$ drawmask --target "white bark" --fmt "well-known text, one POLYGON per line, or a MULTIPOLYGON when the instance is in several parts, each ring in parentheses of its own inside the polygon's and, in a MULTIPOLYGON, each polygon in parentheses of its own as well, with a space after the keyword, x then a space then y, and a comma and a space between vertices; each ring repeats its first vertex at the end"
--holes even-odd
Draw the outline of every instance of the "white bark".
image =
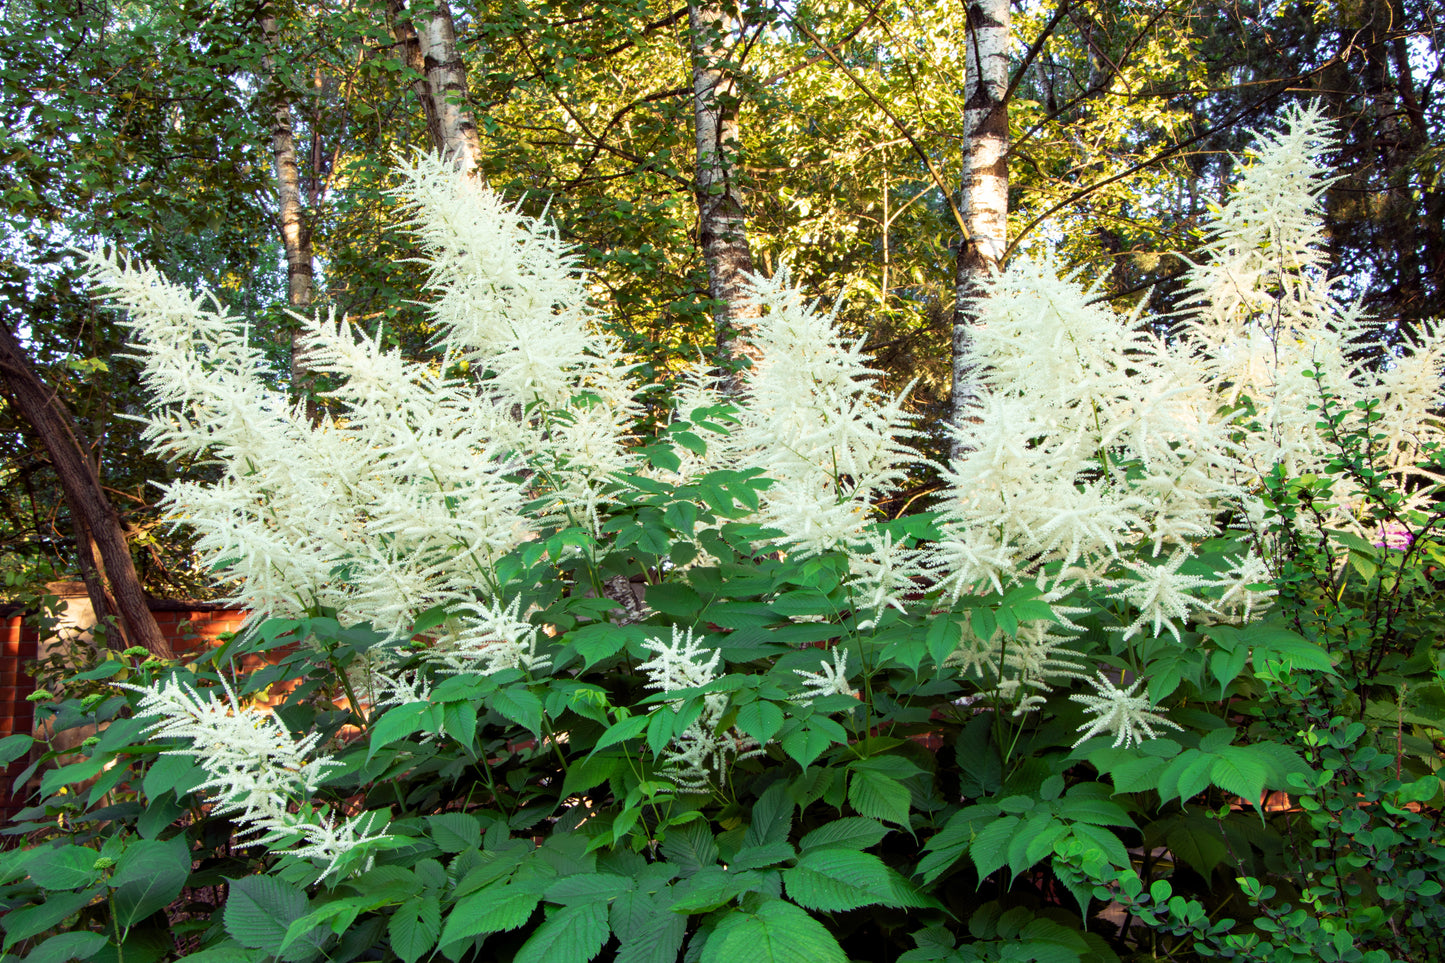
POLYGON ((1006 95, 1009 79, 1008 51, 1010 12, 1008 0, 969 0, 967 18, 963 170, 961 180, 961 208, 967 233, 960 244, 956 275, 956 303, 953 326, 951 422, 958 425, 975 399, 975 387, 968 363, 976 314, 972 301, 979 293, 979 282, 999 269, 1007 241, 1009 140, 1006 95))
MULTIPOLYGON (((315 274, 310 226, 307 222, 302 201, 290 98, 277 80, 273 52, 278 46, 278 27, 273 13, 268 4, 262 11, 259 19, 268 50, 263 59, 263 65, 273 91, 271 148, 276 169, 280 230, 287 263, 288 285, 288 305, 296 313, 308 313, 313 302, 315 274)), ((290 371, 293 389, 298 395, 308 395, 307 411, 315 419, 315 401, 309 398, 312 380, 299 344, 300 331, 291 332, 291 356, 290 371)))
POLYGON ((736 81, 725 65, 725 43, 737 24, 716 4, 689 6, 689 14, 697 158, 695 186, 699 210, 699 235, 707 271, 718 348, 724 361, 739 361, 750 356, 749 340, 759 310, 745 298, 745 276, 754 270, 747 234, 745 198, 735 172, 739 142, 736 81))
POLYGON ((477 172, 481 159, 481 150, 477 124, 469 105, 466 68, 458 50, 453 17, 447 0, 432 0, 425 12, 408 10, 404 0, 387 0, 387 17, 407 64, 419 75, 412 85, 422 105, 433 147, 454 162, 460 170, 469 173, 477 172))

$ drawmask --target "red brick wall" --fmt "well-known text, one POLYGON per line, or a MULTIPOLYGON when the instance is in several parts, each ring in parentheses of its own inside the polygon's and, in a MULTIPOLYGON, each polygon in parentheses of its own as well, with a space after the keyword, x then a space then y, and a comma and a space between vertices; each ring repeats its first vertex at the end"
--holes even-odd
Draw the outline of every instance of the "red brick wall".
MULTIPOLYGON (((34 680, 24 672, 24 667, 37 658, 39 635, 34 627, 24 624, 24 618, 18 615, 0 620, 0 739, 15 733, 32 733, 34 722, 34 706, 27 698, 34 690, 34 680)), ((0 779, 0 806, 7 815, 20 807, 11 800, 11 786, 29 764, 24 756, 7 767, 0 779)))

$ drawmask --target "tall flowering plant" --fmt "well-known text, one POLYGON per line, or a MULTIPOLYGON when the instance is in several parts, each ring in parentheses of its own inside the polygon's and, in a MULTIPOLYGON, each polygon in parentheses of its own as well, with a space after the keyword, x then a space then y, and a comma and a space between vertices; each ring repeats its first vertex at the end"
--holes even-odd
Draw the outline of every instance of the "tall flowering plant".
MULTIPOLYGON (((336 383, 319 424, 285 402, 238 319, 110 252, 88 257, 91 280, 128 317, 153 403, 146 432, 160 452, 214 464, 214 481, 170 484, 164 503, 253 622, 239 640, 182 668, 117 656, 96 671, 126 676, 118 693, 55 709, 110 726, 45 781, 29 827, 60 820, 66 836, 0 865, 31 878, 4 919, 6 947, 139 953, 142 937, 185 959, 792 960, 1111 960, 1140 946, 1138 931, 1106 923, 1128 906, 1181 952, 1266 951, 1240 934, 1291 913, 1255 876, 1287 881, 1288 824, 1261 822, 1264 795, 1314 777, 1299 744, 1239 705, 1276 685, 1327 686, 1336 664, 1296 611, 1272 610, 1291 543, 1278 521, 1280 478, 1331 472, 1342 436, 1365 431, 1387 470, 1352 474, 1300 520, 1325 544, 1356 544, 1385 522, 1365 509, 1385 491, 1397 525, 1429 513, 1441 345, 1433 332, 1379 371, 1350 361, 1360 323, 1319 254, 1322 121, 1306 110, 1260 141, 1191 281, 1194 309, 1168 338, 1138 315, 1118 315, 1048 263, 1016 263, 988 286, 973 362, 982 390, 932 509, 888 520, 874 506, 925 466, 911 446, 909 405, 783 272, 754 279, 757 359, 731 396, 701 367, 686 377, 669 427, 641 438, 634 371, 587 304, 585 282, 557 233, 429 157, 402 165, 397 193, 429 262, 434 353, 414 361, 337 317, 305 319, 305 357, 336 383), (1173 880, 1239 880, 1150 904, 1166 874, 1173 880), (230 894, 214 918, 187 909, 223 878, 230 894), (236 673, 236 656, 279 651, 271 668, 236 673), (69 788, 98 775, 84 803, 69 788)), ((1430 527, 1418 528, 1410 552, 1434 551, 1430 527)))

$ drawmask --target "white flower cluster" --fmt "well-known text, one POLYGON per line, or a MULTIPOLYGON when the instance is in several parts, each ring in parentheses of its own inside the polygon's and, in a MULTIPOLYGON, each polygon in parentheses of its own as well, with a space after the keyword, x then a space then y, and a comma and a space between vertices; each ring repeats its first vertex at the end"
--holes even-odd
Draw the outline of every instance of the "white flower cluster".
MULTIPOLYGON (((941 539, 929 552, 925 565, 955 598, 985 584, 1000 592, 1021 580, 1033 580, 1046 602, 1061 599, 1076 585, 1104 586, 1134 614, 1120 633, 1176 636, 1187 621, 1249 620, 1269 605, 1268 570, 1261 558, 1246 553, 1226 573, 1192 574, 1187 567, 1198 543, 1219 534, 1217 518, 1229 513, 1258 532, 1260 475, 1281 464, 1292 473, 1321 471, 1338 448, 1319 428, 1325 391, 1356 427, 1372 405, 1383 460, 1404 477, 1425 440, 1440 440, 1445 338, 1428 326, 1415 346, 1373 372, 1351 357, 1349 344, 1367 331, 1358 307, 1345 299, 1341 279, 1329 277, 1319 212, 1326 181, 1320 160, 1328 128, 1317 108, 1292 111, 1282 134, 1261 136, 1229 201, 1217 210, 1206 260, 1190 273, 1190 313, 1169 340, 1134 316, 1121 317, 1047 263, 1015 260, 980 300, 973 362, 982 387, 974 412, 957 428, 963 454, 947 468, 941 539)), ((1008 665, 996 640, 970 640, 966 634, 952 663, 1022 694, 1047 677, 1008 665)), ((1149 732, 1145 707, 1094 680, 1109 729, 1128 741, 1149 732)), ((1349 518, 1345 508, 1329 523, 1364 529, 1377 520, 1349 518)), ((1016 650, 1026 653, 1034 644, 1021 636, 1016 650)))
POLYGON ((752 295, 763 311, 751 337, 760 357, 746 374, 735 439, 744 464, 763 469, 772 483, 762 496, 758 521, 781 533, 777 545, 802 557, 840 549, 849 555, 855 589, 875 612, 889 605, 901 607, 900 597, 916 589, 919 570, 913 553, 880 538, 872 526, 875 501, 891 492, 922 459, 906 441, 912 417, 903 409, 909 388, 891 397, 877 387, 878 373, 867 366, 862 341, 843 342, 834 325, 834 313, 823 313, 794 286, 785 266, 771 278, 752 277, 752 295))
POLYGON ((507 669, 521 669, 529 672, 547 670, 551 665, 550 655, 537 652, 537 628, 519 615, 519 599, 506 606, 494 600, 484 603, 467 603, 460 607, 461 617, 450 630, 422 652, 422 659, 445 674, 474 674, 489 675, 507 669))
POLYGON ((1077 654, 1065 647, 1072 637, 1057 631, 1061 626, 1048 620, 1029 620, 1020 624, 1018 632, 1012 638, 1001 630, 995 630, 987 640, 978 636, 968 621, 963 624, 955 651, 945 660, 944 666, 958 669, 960 676, 973 678, 984 690, 1015 706, 1014 715, 1022 715, 1040 707, 1045 693, 1053 691, 1052 683, 1070 679, 1085 679, 1089 677, 1077 654))
POLYGON ((1108 733, 1115 736, 1114 748, 1126 748, 1159 737, 1154 726, 1165 726, 1182 731, 1182 727, 1154 711, 1154 707, 1147 696, 1134 694, 1144 680, 1138 678, 1126 689, 1120 689, 1104 673, 1098 673, 1093 682, 1097 695, 1071 695, 1070 699, 1080 703, 1096 717, 1080 728, 1081 735, 1074 745, 1076 747, 1092 737, 1108 733))
MULTIPOLYGON (((1441 440, 1442 371, 1445 367, 1445 337, 1435 324, 1422 327, 1416 343, 1392 354, 1381 366, 1367 366, 1351 348, 1378 327, 1348 295, 1346 277, 1331 276, 1322 217, 1324 194, 1330 180, 1323 159, 1330 135, 1329 124, 1319 109, 1296 107, 1281 132, 1261 135, 1247 157, 1243 180, 1215 215, 1213 239, 1203 250, 1207 257, 1189 273, 1193 310, 1182 326, 1185 347, 1226 405, 1248 400, 1254 410, 1238 421, 1244 432, 1239 458, 1246 476, 1254 477, 1281 463, 1293 476, 1320 471, 1338 450, 1320 427, 1325 390, 1335 397, 1329 405, 1346 415, 1345 428, 1361 428, 1364 406, 1373 406, 1376 466, 1394 472, 1402 483, 1414 473, 1422 442, 1441 440)), ((1345 506, 1355 499, 1344 478, 1333 493, 1338 507, 1329 524, 1367 534, 1375 520, 1354 518, 1345 506)), ((1400 484, 1402 495, 1419 489, 1419 485, 1400 484)), ((1418 500, 1407 499, 1406 507, 1419 507, 1418 500)))
MULTIPOLYGON (((704 792, 725 773, 734 760, 760 754, 762 750, 752 738, 734 728, 719 732, 720 724, 727 710, 728 698, 725 693, 707 693, 702 698, 702 710, 696 719, 673 738, 663 753, 658 774, 670 779, 683 791, 704 792)), ((650 677, 648 687, 666 693, 705 686, 716 679, 722 652, 694 639, 692 630, 673 626, 671 642, 651 638, 641 644, 656 657, 638 667, 650 677)), ((675 711, 675 705, 670 703, 653 711, 675 711)))
POLYGON ((848 678, 847 654, 845 650, 836 647, 831 651, 832 658, 831 662, 824 658, 817 672, 795 668, 794 673, 803 679, 804 691, 794 698, 795 702, 804 705, 811 705, 815 700, 833 695, 843 695, 857 697, 857 691, 851 687, 848 678))
POLYGON ((420 155, 414 162, 400 166, 403 182, 394 193, 413 211, 411 227, 423 245, 429 266, 428 286, 438 293, 430 308, 447 358, 463 359, 488 376, 481 386, 496 406, 529 414, 516 422, 518 445, 547 477, 558 516, 597 527, 599 509, 616 472, 634 467, 635 458, 626 445, 641 411, 619 341, 596 327, 584 277, 568 247, 543 219, 530 219, 432 155, 420 155))
POLYGON ((631 464, 625 441, 638 410, 616 342, 589 330, 584 285, 554 230, 526 217, 433 157, 403 167, 402 195, 431 261, 442 356, 432 363, 410 362, 336 318, 307 320, 302 349, 310 367, 339 381, 331 395, 345 414, 313 425, 278 392, 245 327, 212 299, 195 298, 151 270, 104 253, 88 257, 88 271, 103 293, 125 310, 144 365, 142 378, 155 403, 146 434, 155 449, 173 459, 197 456, 216 462, 221 474, 213 484, 179 481, 165 487, 168 516, 195 529, 202 559, 236 582, 232 601, 260 616, 334 610, 344 622, 370 621, 391 633, 404 634, 418 613, 439 604, 461 605, 498 593, 495 561, 533 535, 549 515, 593 524, 614 472, 631 464), (480 377, 467 381, 447 374, 467 366, 480 377), (547 505, 540 514, 524 510, 537 497, 547 505))
POLYGON ((803 555, 863 546, 874 500, 892 490, 918 460, 918 454, 903 441, 911 418, 902 410, 906 391, 890 398, 881 393, 875 383, 878 374, 865 365, 862 342, 844 343, 837 334, 833 315, 822 313, 793 286, 787 268, 780 268, 772 278, 752 277, 752 293, 763 312, 751 338, 761 357, 747 373, 737 441, 753 466, 763 468, 773 483, 763 496, 760 521, 783 532, 782 544, 803 555))
POLYGON ((328 769, 339 765, 328 757, 313 754, 320 736, 313 734, 296 741, 274 716, 240 709, 234 692, 227 688, 225 702, 202 697, 173 679, 146 687, 126 686, 144 694, 138 705, 138 716, 159 716, 148 730, 152 737, 187 740, 190 749, 167 751, 192 757, 205 771, 208 778, 196 788, 213 796, 218 814, 234 813, 244 836, 260 834, 260 844, 290 843, 290 855, 323 862, 322 876, 329 875, 346 854, 387 836, 368 832, 369 818, 346 820, 313 811, 310 804, 328 769))

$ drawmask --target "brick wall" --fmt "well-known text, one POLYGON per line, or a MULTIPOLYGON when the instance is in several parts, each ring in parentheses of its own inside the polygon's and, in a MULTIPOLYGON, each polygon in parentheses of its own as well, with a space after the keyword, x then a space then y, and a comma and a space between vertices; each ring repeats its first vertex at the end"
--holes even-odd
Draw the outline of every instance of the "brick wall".
MULTIPOLYGON (((22 615, 14 615, 0 620, 0 739, 16 733, 31 733, 34 725, 34 705, 26 699, 34 690, 34 680, 24 672, 24 667, 37 658, 40 634, 33 626, 25 625, 22 615)), ((27 758, 23 757, 9 765, 0 780, 0 805, 6 817, 20 807, 11 800, 11 786, 29 764, 27 758)))

